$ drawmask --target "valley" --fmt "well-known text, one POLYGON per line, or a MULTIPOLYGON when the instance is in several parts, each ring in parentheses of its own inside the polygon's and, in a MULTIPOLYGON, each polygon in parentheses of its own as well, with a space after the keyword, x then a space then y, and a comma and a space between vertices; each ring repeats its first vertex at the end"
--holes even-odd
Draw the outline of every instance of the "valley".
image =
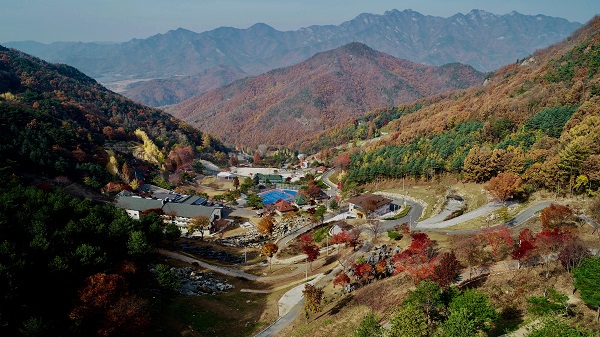
POLYGON ((445 18, 392 9, 382 15, 364 14, 341 24, 280 31, 264 23, 245 29, 222 27, 199 34, 183 28, 123 43, 14 42, 0 48, 0 336, 294 336, 298 337, 491 336, 598 336, 600 322, 600 16, 582 24, 542 15, 492 14, 479 9, 445 18), (97 78, 119 79, 102 85, 97 78))

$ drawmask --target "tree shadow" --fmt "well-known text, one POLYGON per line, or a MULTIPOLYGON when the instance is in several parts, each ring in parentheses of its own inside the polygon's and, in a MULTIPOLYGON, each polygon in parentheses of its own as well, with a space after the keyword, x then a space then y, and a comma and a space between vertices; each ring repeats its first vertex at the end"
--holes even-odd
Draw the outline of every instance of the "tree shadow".
POLYGON ((346 297, 345 297, 336 303, 332 308, 327 311, 323 312, 321 316, 325 314, 334 315, 338 314, 342 309, 354 300, 354 295, 346 295, 346 297))

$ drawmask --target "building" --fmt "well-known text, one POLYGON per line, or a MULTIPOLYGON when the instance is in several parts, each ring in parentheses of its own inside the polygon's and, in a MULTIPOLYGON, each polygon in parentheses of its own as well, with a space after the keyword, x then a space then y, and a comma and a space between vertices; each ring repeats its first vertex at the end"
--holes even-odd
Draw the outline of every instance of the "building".
POLYGON ((358 218, 373 218, 384 214, 390 212, 390 206, 393 200, 374 194, 368 193, 358 196, 354 197, 348 200, 349 206, 349 212, 354 214, 358 218))
POLYGON ((259 183, 266 183, 267 181, 270 183, 280 183, 284 182, 284 180, 282 176, 277 174, 268 174, 256 173, 255 178, 257 178, 259 183))
POLYGON ((277 214, 282 215, 289 212, 296 211, 296 208, 288 202, 282 199, 278 199, 273 205, 277 214))
POLYGON ((206 206, 207 200, 198 196, 182 195, 171 191, 168 195, 172 197, 163 196, 163 198, 159 198, 155 195, 151 198, 144 198, 127 191, 123 191, 116 195, 115 201, 116 207, 124 209, 131 218, 135 219, 139 219, 141 214, 145 211, 154 209, 162 211, 165 222, 172 222, 182 229, 186 228, 191 219, 200 216, 207 216, 210 220, 210 225, 208 229, 209 235, 213 223, 218 220, 222 219, 222 207, 218 206, 206 206))
POLYGON ((295 204, 300 207, 300 206, 304 206, 308 204, 307 201, 307 197, 304 195, 299 193, 295 196, 294 200, 295 204))

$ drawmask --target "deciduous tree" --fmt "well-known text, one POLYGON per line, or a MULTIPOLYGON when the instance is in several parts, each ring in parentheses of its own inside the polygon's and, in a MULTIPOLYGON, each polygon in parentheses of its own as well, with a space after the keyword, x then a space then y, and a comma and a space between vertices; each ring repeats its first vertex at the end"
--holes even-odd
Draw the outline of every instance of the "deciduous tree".
POLYGON ((255 151, 253 157, 253 164, 255 165, 259 165, 261 161, 261 157, 259 153, 257 152, 259 151, 255 151))
POLYGON ((259 221, 258 228, 258 232, 262 234, 268 235, 272 235, 272 234, 274 230, 274 221, 272 217, 270 216, 265 216, 259 221))
POLYGON ((479 235, 482 240, 486 240, 492 248, 492 255, 497 259, 503 256, 513 245, 513 241, 510 232, 507 227, 502 225, 498 226, 485 228, 481 231, 479 235))
POLYGON ((310 243, 303 243, 301 247, 302 252, 307 256, 307 261, 309 262, 311 271, 312 271, 312 262, 315 261, 320 254, 319 248, 316 244, 310 243))
POLYGON ((492 178, 484 187, 492 196, 503 203, 511 197, 520 186, 522 180, 519 176, 513 173, 510 172, 506 173, 500 173, 495 177, 492 178))
POLYGON ((305 311, 308 318, 310 313, 317 313, 322 309, 321 304, 323 293, 323 289, 315 286, 307 282, 303 291, 303 295, 305 298, 305 311))
POLYGON ((340 272, 335 278, 333 282, 334 287, 338 285, 342 286, 340 287, 345 287, 345 285, 350 284, 350 279, 348 275, 344 272, 340 272))
POLYGON ((540 220, 543 228, 548 230, 561 229, 571 218, 573 214, 573 210, 568 206, 557 204, 551 204, 551 205, 543 209, 540 214, 540 220))
POLYGON ((357 265, 356 265, 354 269, 354 275, 359 278, 361 283, 369 283, 371 279, 374 274, 374 268, 368 263, 361 263, 357 265))
POLYGON ((269 265, 271 271, 271 264, 272 258, 277 252, 279 247, 278 246, 278 245, 272 242, 268 242, 263 246, 261 251, 265 256, 269 257, 269 265))
POLYGON ((523 261, 524 262, 525 262, 529 260, 532 256, 535 248, 532 242, 528 240, 521 240, 519 246, 512 253, 512 258, 518 261, 518 267, 519 269, 523 261))
POLYGON ((590 252, 588 248, 577 238, 572 238, 566 243, 558 255, 558 259, 566 270, 570 272, 575 268, 581 265, 581 262, 586 258, 590 256, 590 252))
POLYGON ((202 215, 195 217, 191 219, 187 226, 188 234, 189 235, 193 235, 196 231, 200 231, 201 236, 201 240, 203 240, 204 236, 204 231, 209 228, 210 222, 210 218, 206 216, 202 215))
POLYGON ((439 285, 442 289, 446 289, 454 282, 458 280, 459 274, 462 267, 459 261, 458 261, 454 252, 445 252, 438 256, 437 262, 434 267, 433 271, 432 280, 439 285))

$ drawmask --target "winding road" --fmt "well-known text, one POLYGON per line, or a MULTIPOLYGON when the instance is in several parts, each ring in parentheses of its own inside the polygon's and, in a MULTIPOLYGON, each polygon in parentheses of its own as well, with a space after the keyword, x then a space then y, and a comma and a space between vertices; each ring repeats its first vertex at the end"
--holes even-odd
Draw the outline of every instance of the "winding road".
MULTIPOLYGON (((385 231, 403 223, 409 223, 411 229, 417 231, 440 232, 448 234, 470 234, 481 230, 445 230, 445 228, 488 214, 495 211, 504 205, 500 203, 489 203, 477 209, 450 220, 436 222, 432 220, 417 222, 423 212, 423 207, 420 203, 406 199, 399 195, 385 195, 394 199, 395 203, 410 205, 411 209, 407 215, 400 219, 382 221, 381 230, 385 231)), ((273 323, 262 331, 255 335, 255 337, 268 337, 275 336, 296 319, 303 307, 304 299, 301 293, 302 283, 289 291, 280 300, 280 317, 273 323)), ((247 273, 237 269, 213 265, 180 253, 163 250, 159 250, 160 254, 182 261, 195 264, 218 273, 254 281, 264 282, 287 278, 289 278, 290 274, 263 277, 247 273)), ((543 201, 530 206, 509 221, 505 225, 509 227, 516 227, 533 217, 538 212, 550 205, 552 201, 543 201)), ((307 226, 294 233, 278 239, 279 246, 283 248, 289 241, 310 230, 313 226, 307 226)), ((329 181, 329 177, 335 170, 329 170, 322 177, 322 181, 330 187, 327 191, 328 196, 337 196, 337 186, 329 181)), ((282 260, 275 258, 271 261, 279 264, 288 264, 303 260, 304 256, 298 256, 282 260)), ((366 242, 356 253, 364 253, 369 251, 373 246, 370 242, 366 242)), ((600 225, 584 215, 579 215, 581 219, 598 229, 600 225)), ((468 278, 469 275, 464 272, 463 279, 468 278)), ((317 282, 321 277, 316 277, 312 282, 317 282)), ((333 277, 332 272, 325 279, 333 277)), ((253 291, 247 289, 241 291, 253 291)))

